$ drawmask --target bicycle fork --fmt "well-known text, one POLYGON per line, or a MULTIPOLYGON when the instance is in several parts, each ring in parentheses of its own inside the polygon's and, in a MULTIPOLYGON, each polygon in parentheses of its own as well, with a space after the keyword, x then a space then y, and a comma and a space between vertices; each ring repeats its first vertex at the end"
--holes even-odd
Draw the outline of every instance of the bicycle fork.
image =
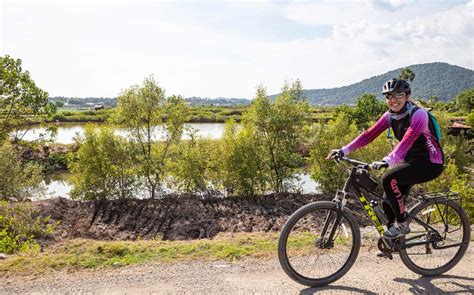
POLYGON ((346 182, 342 191, 337 191, 334 199, 333 200, 337 206, 336 212, 332 211, 329 211, 326 217, 323 228, 320 235, 316 242, 316 246, 323 249, 331 249, 334 245, 334 237, 339 226, 341 222, 343 212, 342 212, 346 202, 347 189, 348 189, 350 185, 349 178, 346 182), (329 237, 325 238, 329 228, 330 229, 329 237), (332 227, 330 228, 331 223, 332 223, 332 227), (334 218, 334 222, 330 222, 333 220, 334 218))

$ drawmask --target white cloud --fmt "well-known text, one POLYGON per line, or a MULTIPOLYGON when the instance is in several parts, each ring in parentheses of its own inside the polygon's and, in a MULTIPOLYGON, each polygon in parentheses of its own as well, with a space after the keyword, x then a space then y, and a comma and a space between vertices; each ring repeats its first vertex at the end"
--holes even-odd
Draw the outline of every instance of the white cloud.
MULTIPOLYGON (((473 43, 474 39, 473 2, 453 8, 447 11, 437 12, 427 16, 416 17, 410 20, 387 23, 381 23, 358 20, 348 17, 335 17, 333 28, 333 33, 329 38, 312 40, 302 40, 278 46, 272 46, 276 56, 286 56, 287 63, 279 65, 279 69, 299 69, 293 72, 288 70, 290 77, 301 77, 304 87, 313 88, 343 86, 396 68, 413 64, 440 61, 458 65, 474 69, 473 43)), ((316 15, 324 17, 328 11, 318 11, 316 15)), ((329 8, 337 11, 337 6, 329 8)))
POLYGON ((303 38, 291 41, 255 41, 244 34, 211 28, 198 22, 189 22, 181 15, 174 15, 165 20, 159 16, 167 12, 154 5, 155 11, 142 12, 139 6, 98 4, 73 6, 44 7, 40 5, 30 10, 36 13, 24 18, 17 18, 26 11, 10 9, 7 24, 12 24, 6 31, 4 45, 11 55, 23 59, 25 69, 30 70, 35 81, 52 95, 83 96, 116 96, 121 89, 141 82, 146 75, 153 74, 169 94, 181 94, 185 96, 232 97, 253 97, 256 85, 260 83, 267 87, 270 94, 277 93, 285 80, 300 78, 305 88, 326 88, 347 85, 396 68, 418 63, 441 61, 474 69, 473 44, 473 2, 442 10, 439 6, 419 9, 409 3, 392 2, 405 12, 400 14, 377 8, 366 0, 357 4, 345 2, 324 1, 317 5, 307 1, 298 1, 287 5, 268 5, 268 9, 274 9, 292 20, 313 25, 331 25, 332 31, 329 37, 303 38))
POLYGON ((411 0, 369 0, 369 2, 373 7, 378 8, 390 10, 397 9, 407 6, 415 1, 411 0))

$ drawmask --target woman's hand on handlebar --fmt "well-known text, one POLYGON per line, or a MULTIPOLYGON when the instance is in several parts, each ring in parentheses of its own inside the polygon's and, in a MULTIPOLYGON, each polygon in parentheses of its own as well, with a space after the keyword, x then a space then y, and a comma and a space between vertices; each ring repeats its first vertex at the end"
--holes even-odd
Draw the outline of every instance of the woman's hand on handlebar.
POLYGON ((333 160, 338 160, 342 158, 344 155, 344 151, 343 153, 342 149, 334 149, 330 151, 330 152, 326 158, 328 160, 335 159, 333 160))
POLYGON ((383 168, 387 168, 389 166, 388 163, 382 160, 383 161, 376 161, 372 162, 369 166, 370 168, 375 170, 379 170, 383 168))

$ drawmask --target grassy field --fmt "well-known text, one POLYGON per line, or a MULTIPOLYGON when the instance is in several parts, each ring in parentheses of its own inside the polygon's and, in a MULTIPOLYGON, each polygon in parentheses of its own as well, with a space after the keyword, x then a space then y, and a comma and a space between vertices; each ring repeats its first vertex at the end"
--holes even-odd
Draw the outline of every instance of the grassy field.
MULTIPOLYGON (((37 275, 59 270, 73 271, 83 269, 92 269, 113 268, 149 262, 155 262, 170 263, 193 260, 214 260, 235 261, 245 257, 262 258, 273 258, 277 256, 278 233, 240 233, 238 234, 223 234, 211 239, 184 241, 160 241, 156 240, 120 241, 103 241, 79 239, 69 240, 53 246, 45 248, 43 252, 37 251, 26 252, 14 255, 5 260, 0 260, 0 277, 7 275, 37 275)), ((314 247, 314 235, 303 234, 288 241, 293 253, 306 253, 314 247)), ((336 245, 340 243, 336 241, 336 245)))
POLYGON ((35 251, 26 252, 14 255, 5 260, 0 260, 0 277, 7 275, 20 275, 24 274, 31 275, 47 273, 52 271, 61 270, 73 271, 83 269, 95 269, 121 267, 127 265, 144 263, 153 261, 167 263, 189 260, 219 260, 234 261, 246 257, 275 257, 277 252, 277 233, 259 233, 257 234, 244 234, 219 236, 211 240, 207 239, 187 241, 159 241, 155 240, 123 241, 104 241, 77 239, 68 241, 49 247, 45 248, 43 252, 35 251))
MULTIPOLYGON (((245 106, 219 107, 214 106, 194 106, 190 108, 188 122, 198 123, 200 122, 223 123, 232 118, 238 122, 240 121, 243 113, 249 107, 245 106)), ((59 109, 57 113, 45 119, 45 122, 105 122, 113 113, 115 109, 111 108, 96 111, 92 110, 68 109, 59 109)), ((332 117, 333 108, 311 108, 311 120, 316 121, 326 120, 332 117)))

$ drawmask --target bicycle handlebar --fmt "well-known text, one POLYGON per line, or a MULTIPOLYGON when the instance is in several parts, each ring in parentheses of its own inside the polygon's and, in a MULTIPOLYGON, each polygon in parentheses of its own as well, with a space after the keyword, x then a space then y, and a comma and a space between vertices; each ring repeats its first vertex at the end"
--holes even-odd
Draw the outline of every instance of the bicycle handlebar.
POLYGON ((344 156, 339 159, 344 161, 348 162, 353 165, 361 166, 365 169, 370 169, 372 168, 370 164, 360 161, 344 156))
POLYGON ((385 164, 387 165, 382 167, 378 166, 374 166, 376 162, 372 163, 367 163, 357 160, 350 158, 346 156, 341 156, 343 157, 334 157, 333 160, 334 160, 338 163, 341 160, 343 160, 355 166, 360 166, 358 167, 367 170, 379 170, 382 168, 387 168, 389 164, 385 164))

